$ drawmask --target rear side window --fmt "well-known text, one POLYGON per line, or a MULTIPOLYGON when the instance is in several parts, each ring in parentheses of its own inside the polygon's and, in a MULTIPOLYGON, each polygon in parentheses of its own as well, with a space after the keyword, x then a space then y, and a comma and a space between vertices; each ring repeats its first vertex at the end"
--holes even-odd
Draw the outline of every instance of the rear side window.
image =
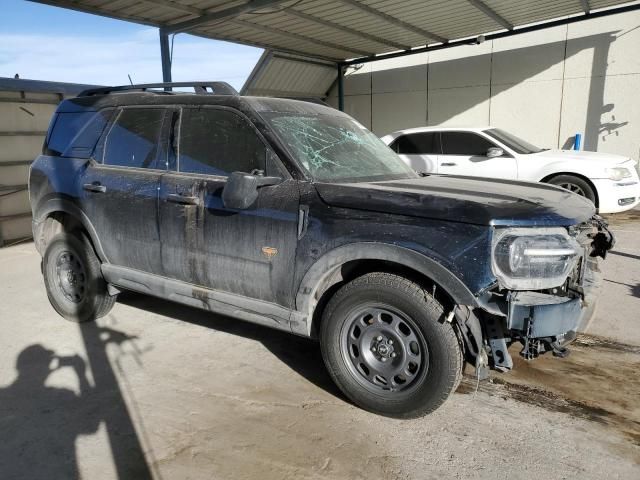
MULTIPOLYGON (((47 147, 49 154, 57 155, 61 155, 69 150, 75 137, 91 122, 93 118, 101 114, 92 111, 87 112, 71 112, 57 113, 55 121, 52 124, 52 128, 48 138, 47 147)), ((100 133, 93 139, 92 149, 96 142, 100 133)), ((90 139, 85 139, 85 144, 90 139)), ((103 123, 102 128, 105 128, 103 123)))
POLYGON ((250 124, 240 116, 227 110, 210 108, 195 109, 190 107, 183 110, 180 128, 179 171, 183 172, 221 176, 226 176, 235 171, 250 173, 254 170, 265 170, 266 147, 250 124))
POLYGON ((486 156, 488 149, 495 146, 492 142, 477 134, 469 132, 441 132, 443 154, 453 155, 486 156))
POLYGON ((440 154, 439 136, 439 132, 424 132, 422 133, 415 133, 402 136, 395 140, 391 147, 396 153, 408 155, 417 154, 440 154))
POLYGON ((104 148, 103 163, 107 165, 140 168, 165 169, 165 162, 160 159, 161 148, 160 147, 161 135, 165 113, 164 109, 156 108, 133 108, 121 110, 107 136, 104 148))

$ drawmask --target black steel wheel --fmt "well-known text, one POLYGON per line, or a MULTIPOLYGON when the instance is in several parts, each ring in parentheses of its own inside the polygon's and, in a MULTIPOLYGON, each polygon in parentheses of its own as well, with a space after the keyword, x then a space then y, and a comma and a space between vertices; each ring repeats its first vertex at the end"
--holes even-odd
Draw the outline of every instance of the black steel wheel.
POLYGON ((375 393, 389 396, 399 392, 408 392, 417 387, 421 373, 428 368, 428 347, 417 325, 409 318, 389 306, 374 303, 363 305, 356 309, 344 324, 341 332, 343 357, 351 360, 347 364, 355 378, 366 388, 375 393))
POLYGON ((443 307, 421 286, 401 276, 385 273, 369 273, 349 282, 334 294, 324 310, 320 327, 320 345, 327 370, 336 384, 348 398, 361 407, 379 414, 401 418, 414 418, 427 414, 440 406, 458 386, 461 377, 462 363, 461 347, 452 324, 446 321, 443 307))
POLYGON ((80 257, 76 256, 73 251, 65 250, 61 250, 58 254, 56 260, 56 281, 59 289, 64 298, 70 302, 78 304, 84 300, 87 284, 87 275, 85 267, 80 257))
POLYGON ((80 233, 76 234, 63 232, 54 236, 48 244, 43 257, 43 274, 48 297, 51 304, 59 314, 70 321, 79 322, 89 321, 106 315, 116 302, 116 296, 110 296, 100 270, 100 262, 87 238, 80 233))

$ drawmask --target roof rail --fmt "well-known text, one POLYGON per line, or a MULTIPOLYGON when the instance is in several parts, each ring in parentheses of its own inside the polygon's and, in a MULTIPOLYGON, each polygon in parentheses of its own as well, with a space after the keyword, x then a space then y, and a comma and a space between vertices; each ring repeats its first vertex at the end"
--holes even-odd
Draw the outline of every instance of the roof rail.
POLYGON ((240 94, 227 82, 215 81, 212 82, 181 82, 159 83, 128 85, 96 88, 84 90, 77 96, 88 96, 113 93, 117 92, 136 91, 146 91, 149 89, 165 89, 166 92, 169 88, 183 87, 193 87, 194 93, 199 94, 229 95, 236 96, 240 94))

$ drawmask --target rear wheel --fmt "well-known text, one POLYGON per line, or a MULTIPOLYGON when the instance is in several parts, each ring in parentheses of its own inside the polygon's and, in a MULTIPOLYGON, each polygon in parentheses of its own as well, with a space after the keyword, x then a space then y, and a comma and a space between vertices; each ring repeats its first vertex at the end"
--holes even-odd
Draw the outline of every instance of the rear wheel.
POLYGON ((579 177, 571 175, 559 175, 548 180, 548 183, 558 186, 589 199, 593 203, 595 204, 596 200, 595 192, 589 183, 583 179, 579 177))
POLYGON ((322 354, 331 377, 348 398, 361 407, 379 414, 402 418, 412 418, 424 415, 438 408, 456 388, 461 376, 462 358, 458 339, 451 324, 446 322, 442 306, 422 287, 400 276, 384 273, 371 273, 358 278, 341 288, 329 302, 324 312, 320 334, 322 354))
POLYGON ((43 274, 48 297, 51 304, 56 311, 67 320, 78 322, 84 322, 100 318, 108 313, 116 302, 116 296, 110 296, 100 270, 100 262, 87 238, 81 234, 63 232, 55 235, 47 245, 43 259, 43 274))

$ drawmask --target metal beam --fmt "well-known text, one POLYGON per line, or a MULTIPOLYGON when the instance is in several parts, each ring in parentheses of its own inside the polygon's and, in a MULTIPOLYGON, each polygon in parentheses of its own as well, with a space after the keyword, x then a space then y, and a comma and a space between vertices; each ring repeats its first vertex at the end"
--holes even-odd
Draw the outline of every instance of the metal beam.
POLYGON ((500 25, 508 30, 513 30, 514 25, 509 22, 503 17, 496 12, 480 0, 467 0, 470 4, 500 25))
POLYGON ((238 16, 246 12, 272 6, 276 6, 289 0, 251 0, 245 3, 215 12, 205 14, 187 21, 165 26, 167 33, 177 33, 187 31, 207 23, 216 22, 221 22, 238 16))
POLYGON ((248 28, 252 28, 258 30, 263 31, 267 33, 289 37, 298 40, 315 44, 340 51, 344 51, 354 53, 358 55, 370 55, 374 52, 369 52, 324 41, 302 35, 292 32, 285 31, 264 25, 237 19, 232 21, 232 23, 248 28))
POLYGON ((161 58, 162 74, 163 82, 167 83, 172 81, 172 68, 172 63, 169 40, 169 35, 162 27, 159 31, 160 46, 161 54, 161 58))
MULTIPOLYGON (((485 40, 491 40, 504 38, 563 25, 571 24, 582 21, 597 18, 623 13, 640 10, 640 3, 618 7, 566 18, 559 19, 515 29, 485 35, 485 40)), ((464 39, 449 42, 445 44, 426 46, 413 49, 409 51, 395 52, 354 59, 342 62, 341 66, 355 65, 360 64, 421 53, 445 49, 465 45, 476 45, 478 40, 472 39, 464 39)))
MULTIPOLYGON (((21 166, 28 165, 32 163, 33 163, 33 159, 29 159, 27 160, 18 160, 6 161, 0 162, 0 168, 5 167, 21 166)), ((0 189, 2 189, 1 185, 0 189)))
POLYGON ((344 111, 344 68, 342 65, 338 65, 338 79, 337 77, 338 85, 338 107, 340 111, 344 111))
POLYGON ((144 3, 152 4, 161 6, 169 8, 178 11, 195 15, 201 16, 207 14, 206 10, 199 9, 191 6, 182 4, 172 0, 140 0, 144 3))
POLYGON ((19 136, 45 136, 47 132, 45 131, 0 131, 0 137, 19 136))
POLYGON ((585 14, 587 14, 591 11, 591 7, 588 0, 580 0, 581 7, 585 14))
POLYGON ((318 61, 317 59, 309 58, 298 58, 286 55, 282 55, 277 53, 273 53, 272 58, 278 59, 310 65, 313 65, 330 69, 335 69, 335 62, 330 63, 318 61))
POLYGON ((336 64, 344 60, 340 58, 321 55, 285 47, 281 47, 277 45, 268 43, 250 40, 242 39, 231 35, 193 31, 188 34, 204 38, 224 41, 261 48, 267 50, 271 49, 282 53, 301 56, 327 62, 327 63, 336 64))
POLYGON ((449 41, 445 38, 399 19, 369 6, 361 3, 356 0, 338 0, 353 7, 384 20, 395 25, 418 34, 424 37, 432 39, 442 43, 449 41))
POLYGON ((384 45, 390 46, 398 49, 399 50, 406 50, 411 48, 411 46, 402 44, 357 30, 346 26, 329 21, 292 9, 284 10, 285 14, 311 22, 315 23, 362 38, 384 45))

